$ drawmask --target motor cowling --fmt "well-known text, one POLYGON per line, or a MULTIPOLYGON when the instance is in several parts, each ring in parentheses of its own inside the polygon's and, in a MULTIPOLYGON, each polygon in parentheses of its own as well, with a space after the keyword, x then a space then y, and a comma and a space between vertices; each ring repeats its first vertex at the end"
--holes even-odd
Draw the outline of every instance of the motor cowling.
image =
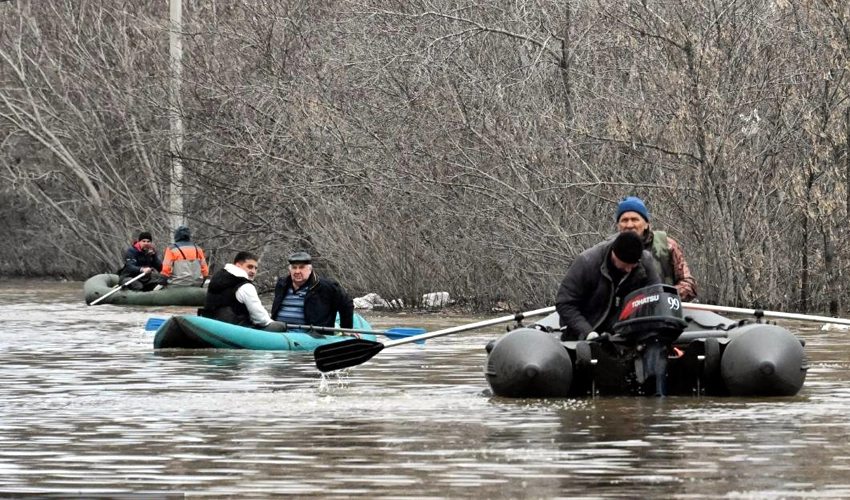
POLYGON ((629 294, 624 301, 618 320, 613 327, 613 332, 622 337, 640 342, 651 337, 661 338, 670 342, 674 341, 681 333, 687 325, 683 313, 680 297, 676 288, 670 285, 658 284, 639 289, 629 294))

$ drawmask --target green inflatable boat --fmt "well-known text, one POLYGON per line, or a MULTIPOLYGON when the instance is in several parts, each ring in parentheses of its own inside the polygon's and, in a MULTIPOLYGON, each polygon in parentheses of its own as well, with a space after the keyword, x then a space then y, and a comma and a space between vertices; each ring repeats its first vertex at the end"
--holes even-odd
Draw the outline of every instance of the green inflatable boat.
MULTIPOLYGON (((124 289, 107 297, 97 304, 129 305, 142 306, 203 306, 207 289, 200 287, 182 287, 170 286, 156 291, 143 292, 124 289)), ((86 304, 90 304, 111 292, 119 283, 119 276, 115 274, 99 274, 88 279, 84 284, 84 295, 86 304)))
MULTIPOLYGON (((326 334, 315 332, 271 332, 240 326, 203 317, 188 315, 178 315, 170 318, 157 329, 154 339, 154 349, 173 348, 196 349, 210 348, 225 349, 273 350, 302 351, 312 351, 319 346, 354 338, 354 336, 326 334)), ((360 314, 355 314, 353 329, 360 330, 372 330, 371 326, 360 314)), ((375 335, 365 334, 360 337, 375 341, 375 335)))

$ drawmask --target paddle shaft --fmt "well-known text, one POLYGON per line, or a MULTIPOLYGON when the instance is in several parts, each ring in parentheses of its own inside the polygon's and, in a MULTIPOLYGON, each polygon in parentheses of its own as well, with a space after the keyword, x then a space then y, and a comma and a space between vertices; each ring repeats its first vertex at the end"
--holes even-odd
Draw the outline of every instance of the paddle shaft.
POLYGON ((329 327, 309 325, 301 325, 286 323, 287 327, 288 328, 303 330, 308 332, 312 331, 329 332, 355 333, 360 334, 383 335, 387 336, 391 335, 398 336, 399 332, 393 332, 392 329, 386 331, 380 330, 371 330, 361 329, 345 328, 329 327))
POLYGON ((140 279, 146 275, 146 273, 142 273, 128 281, 122 285, 117 285, 109 292, 92 302, 88 305, 95 305, 102 301, 108 297, 116 293, 124 288, 128 285, 140 279))
POLYGON ((785 319, 794 320, 850 325, 850 320, 839 318, 835 318, 822 316, 808 315, 761 310, 739 308, 698 303, 683 302, 682 306, 687 309, 699 310, 717 312, 736 313, 750 315, 785 319))
POLYGON ((504 323, 511 321, 520 321, 525 318, 547 314, 555 311, 555 307, 551 306, 546 308, 520 313, 514 315, 501 317, 461 326, 448 328, 411 337, 388 342, 384 344, 384 348, 386 348, 408 343, 447 335, 504 323))
POLYGON ((323 372, 338 370, 362 364, 370 359, 387 347, 416 342, 422 342, 428 339, 512 321, 519 321, 527 317, 537 316, 554 312, 554 307, 546 308, 483 321, 457 327, 450 328, 383 343, 360 339, 353 339, 317 347, 314 353, 314 358, 317 368, 323 372))

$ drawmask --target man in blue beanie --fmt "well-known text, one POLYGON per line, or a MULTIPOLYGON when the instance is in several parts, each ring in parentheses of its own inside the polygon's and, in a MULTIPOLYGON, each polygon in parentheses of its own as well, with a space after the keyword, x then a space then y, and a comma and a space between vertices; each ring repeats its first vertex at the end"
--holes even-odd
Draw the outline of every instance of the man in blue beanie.
POLYGON ((653 231, 649 226, 650 217, 645 203, 639 198, 629 195, 618 204, 616 216, 617 228, 620 233, 630 231, 636 233, 642 240, 645 248, 651 255, 656 271, 664 283, 676 286, 682 301, 690 301, 697 297, 697 284, 690 271, 680 246, 678 242, 663 231, 653 231))

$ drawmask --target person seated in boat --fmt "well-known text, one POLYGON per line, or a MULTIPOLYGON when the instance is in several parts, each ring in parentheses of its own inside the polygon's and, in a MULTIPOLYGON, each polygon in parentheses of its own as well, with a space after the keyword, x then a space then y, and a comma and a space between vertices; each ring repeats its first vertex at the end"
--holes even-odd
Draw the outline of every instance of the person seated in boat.
POLYGON ((292 254, 288 259, 289 276, 280 278, 276 283, 271 315, 275 320, 289 324, 334 327, 337 314, 339 314, 339 328, 353 328, 354 307, 353 300, 337 282, 319 276, 313 268, 311 255, 306 252, 300 251, 292 254))
POLYGON ((171 286, 202 286, 209 273, 209 269, 202 249, 191 241, 192 231, 190 227, 182 225, 175 230, 174 237, 174 244, 165 249, 161 274, 163 278, 160 284, 171 286))
POLYGON ((653 231, 650 227, 650 219, 646 204, 639 198, 630 196, 623 199, 618 205, 616 217, 618 232, 633 231, 643 240, 645 249, 652 255, 654 266, 663 283, 676 287, 682 301, 691 301, 696 298, 698 292, 697 283, 691 272, 682 252, 681 245, 664 231, 653 231))
POLYGON ((129 289, 136 291, 150 291, 154 289, 159 281, 159 273, 162 268, 162 263, 153 245, 151 232, 141 230, 137 239, 128 249, 125 254, 124 265, 118 272, 119 278, 119 284, 124 285, 141 274, 145 274, 145 276, 125 286, 129 289))
POLYGON ((262 304, 253 281, 258 269, 258 258, 250 252, 240 251, 235 256, 232 264, 226 264, 224 268, 215 273, 210 281, 205 301, 204 308, 199 310, 199 315, 228 323, 270 331, 281 332, 286 330, 286 325, 273 321, 265 308, 262 304))
POLYGON ((620 312, 624 298, 630 293, 640 288, 662 283, 652 263, 652 257, 644 248, 642 239, 634 232, 627 230, 580 253, 571 263, 556 295, 556 306, 562 331, 561 340, 591 340, 606 332, 610 332, 620 312))

